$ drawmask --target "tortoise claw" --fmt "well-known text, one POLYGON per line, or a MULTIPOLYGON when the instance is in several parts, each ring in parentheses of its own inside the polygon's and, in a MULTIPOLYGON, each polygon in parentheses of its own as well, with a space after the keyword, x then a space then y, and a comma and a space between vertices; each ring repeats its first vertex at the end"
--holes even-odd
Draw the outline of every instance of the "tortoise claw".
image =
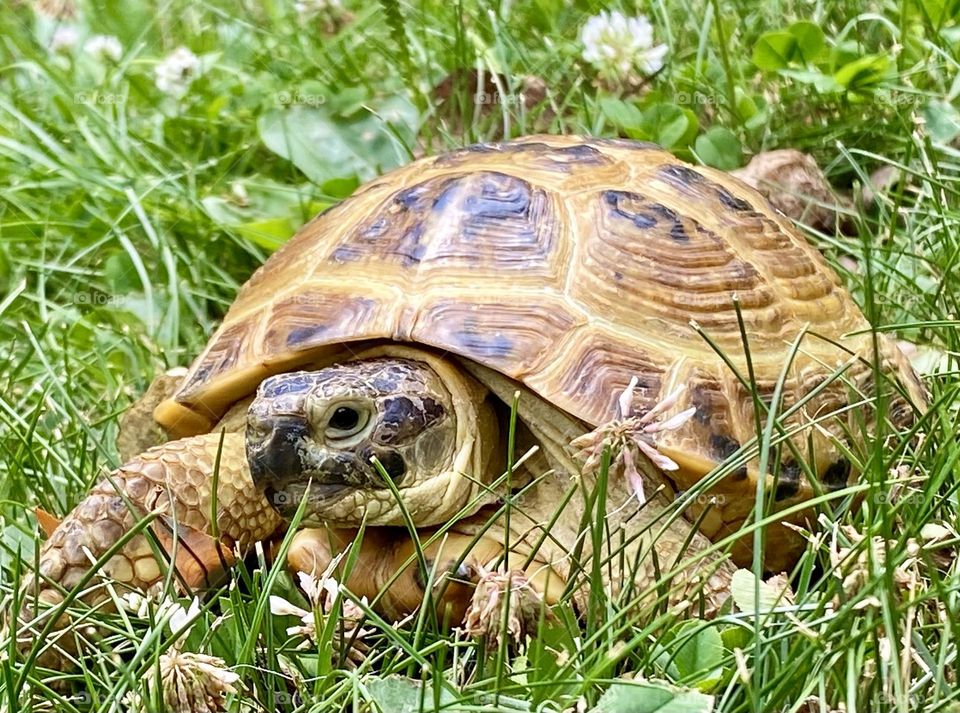
POLYGON ((162 516, 152 525, 152 530, 161 546, 168 555, 175 555, 174 566, 180 581, 189 590, 208 588, 219 582, 236 561, 231 549, 211 535, 178 523, 174 527, 174 521, 168 516, 162 516))

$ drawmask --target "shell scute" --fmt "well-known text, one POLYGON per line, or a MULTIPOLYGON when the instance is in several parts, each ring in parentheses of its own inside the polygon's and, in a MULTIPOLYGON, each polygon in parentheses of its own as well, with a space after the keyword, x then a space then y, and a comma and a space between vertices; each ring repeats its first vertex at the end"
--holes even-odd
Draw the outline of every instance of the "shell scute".
POLYGON ((435 159, 435 166, 461 166, 476 160, 478 155, 509 156, 523 153, 524 160, 534 163, 539 169, 567 173, 577 165, 596 166, 611 164, 611 158, 596 147, 586 143, 577 143, 565 146, 558 146, 536 141, 519 141, 474 145, 447 153, 435 159))
POLYGON ((494 171, 479 171, 460 175, 429 178, 418 184, 400 190, 354 231, 345 234, 333 251, 332 258, 338 263, 371 258, 382 263, 396 262, 405 267, 417 266, 426 271, 438 265, 446 269, 454 265, 487 268, 520 269, 528 270, 550 265, 559 231, 558 221, 547 192, 518 177, 494 171))
POLYGON ((471 358, 514 378, 521 378, 551 357, 550 353, 555 344, 577 324, 586 323, 586 316, 572 315, 561 300, 544 295, 535 297, 545 309, 533 311, 505 301, 450 293, 424 305, 417 323, 410 335, 411 341, 425 343, 471 358))

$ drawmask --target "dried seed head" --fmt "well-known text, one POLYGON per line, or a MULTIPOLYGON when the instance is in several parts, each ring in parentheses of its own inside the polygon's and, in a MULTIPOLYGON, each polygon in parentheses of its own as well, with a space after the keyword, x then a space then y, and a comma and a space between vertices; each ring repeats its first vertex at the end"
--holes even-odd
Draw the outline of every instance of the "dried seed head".
MULTIPOLYGON (((463 632, 474 638, 485 637, 489 648, 494 649, 501 646, 504 629, 508 637, 507 645, 519 649, 523 648, 528 636, 536 628, 544 602, 541 594, 532 587, 524 572, 517 570, 487 570, 481 566, 479 580, 464 619, 463 632)), ((548 608, 545 616, 551 616, 548 608)))
POLYGON ((696 409, 692 407, 662 420, 658 418, 676 405, 685 388, 681 385, 660 402, 642 413, 635 415, 633 405, 633 393, 638 381, 634 376, 618 399, 619 417, 572 441, 571 445, 578 450, 577 456, 584 460, 584 472, 596 472, 599 467, 604 449, 609 446, 611 453, 611 471, 621 473, 626 479, 631 490, 641 503, 645 502, 644 478, 637 466, 638 459, 644 457, 662 471, 673 471, 678 469, 678 464, 657 449, 656 434, 681 428, 695 413, 696 409))
MULTIPOLYGON (((157 666, 159 679, 153 678, 152 683, 159 686, 165 709, 171 713, 219 713, 226 710, 226 694, 238 692, 236 685, 239 681, 239 676, 228 668, 223 660, 218 657, 187 652, 175 648, 160 656, 157 666)), ((131 711, 145 711, 147 707, 141 697, 134 694, 125 697, 125 702, 131 711)))

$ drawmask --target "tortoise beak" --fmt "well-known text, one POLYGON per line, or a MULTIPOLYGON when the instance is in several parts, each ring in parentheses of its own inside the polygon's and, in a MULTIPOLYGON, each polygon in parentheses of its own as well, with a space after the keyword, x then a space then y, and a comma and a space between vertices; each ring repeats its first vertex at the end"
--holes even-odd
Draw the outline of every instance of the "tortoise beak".
POLYGON ((356 460, 354 454, 341 454, 339 459, 330 457, 324 452, 318 452, 311 440, 311 429, 306 420, 300 416, 271 414, 263 420, 251 412, 248 416, 246 440, 246 455, 254 485, 263 492, 268 501, 283 517, 290 518, 295 514, 303 498, 309 499, 306 517, 321 503, 338 499, 351 485, 346 476, 352 469, 343 462, 356 460))
POLYGON ((259 428, 251 424, 247 429, 246 449, 247 457, 254 483, 260 488, 271 482, 299 479, 302 475, 303 467, 301 453, 309 432, 308 426, 304 420, 293 416, 274 417, 266 428, 259 428))

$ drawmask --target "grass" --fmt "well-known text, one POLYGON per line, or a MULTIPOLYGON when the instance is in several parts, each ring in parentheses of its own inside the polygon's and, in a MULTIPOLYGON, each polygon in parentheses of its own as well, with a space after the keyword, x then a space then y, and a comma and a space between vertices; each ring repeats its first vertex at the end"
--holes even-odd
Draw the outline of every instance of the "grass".
MULTIPOLYGON (((32 508, 63 515, 118 458, 114 446, 118 416, 162 368, 188 363, 198 353, 246 276, 299 225, 373 176, 412 157, 471 142, 540 131, 655 139, 686 159, 731 169, 764 148, 792 147, 814 154, 836 188, 851 195, 849 234, 809 231, 877 328, 936 349, 944 368, 926 379, 934 405, 919 426, 923 438, 890 432, 866 445, 862 486, 818 501, 823 526, 790 577, 795 599, 698 622, 661 610, 637 614, 595 592, 583 626, 567 611, 537 635, 524 655, 484 648, 421 617, 399 628, 368 611, 370 652, 357 668, 337 667, 336 632, 327 626, 317 645, 301 651, 284 630, 292 621, 267 615, 269 593, 302 602, 287 573, 260 563, 236 568, 235 584, 209 596, 182 648, 219 656, 243 679, 245 694, 228 698, 228 710, 367 710, 374 701, 386 710, 578 710, 648 710, 655 695, 686 697, 689 711, 933 711, 958 709, 957 486, 957 378, 960 233, 957 88, 960 39, 953 6, 934 0, 879 0, 866 12, 850 0, 757 4, 729 1, 610 5, 631 14, 645 12, 670 50, 664 70, 641 84, 599 85, 576 38, 587 17, 604 8, 598 3, 531 0, 441 3, 348 1, 346 12, 302 22, 289 1, 81 0, 76 18, 55 21, 22 0, 0 6, 0 284, 0 510, 4 607, 9 611, 38 539, 32 508), (201 73, 179 100, 163 93, 153 82, 156 65, 181 45, 202 58, 201 73), (59 24, 118 38, 123 50, 117 60, 99 60, 79 50, 51 53, 50 39, 59 24), (860 188, 884 165, 904 174, 879 200, 867 201, 860 188), (671 682, 673 693, 621 684, 630 677, 671 682), (932 525, 951 528, 945 541, 931 542, 932 525)), ((0 664, 0 707, 109 712, 131 690, 164 709, 148 679, 177 639, 154 610, 143 615, 87 612, 102 632, 80 670, 57 675, 9 654, 0 664)), ((776 408, 753 448, 776 464, 776 408)), ((770 592, 748 578, 740 601, 770 592)))

